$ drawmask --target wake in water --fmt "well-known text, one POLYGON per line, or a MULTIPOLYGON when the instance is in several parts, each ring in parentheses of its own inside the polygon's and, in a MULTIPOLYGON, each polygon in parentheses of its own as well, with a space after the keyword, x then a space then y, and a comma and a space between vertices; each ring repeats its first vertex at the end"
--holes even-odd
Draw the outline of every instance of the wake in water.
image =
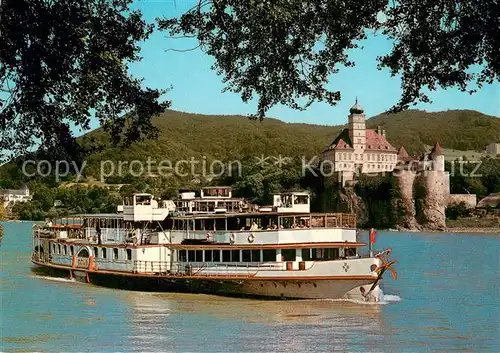
POLYGON ((46 280, 59 282, 72 283, 78 283, 74 278, 72 279, 60 277, 42 276, 38 275, 30 276, 30 278, 32 278, 46 280))
POLYGON ((373 301, 366 301, 358 299, 328 299, 329 301, 344 302, 349 302, 357 304, 370 305, 386 305, 392 302, 397 302, 402 301, 400 297, 396 295, 385 295, 381 289, 377 289, 379 290, 374 290, 371 295, 378 299, 377 301, 371 300, 373 301))

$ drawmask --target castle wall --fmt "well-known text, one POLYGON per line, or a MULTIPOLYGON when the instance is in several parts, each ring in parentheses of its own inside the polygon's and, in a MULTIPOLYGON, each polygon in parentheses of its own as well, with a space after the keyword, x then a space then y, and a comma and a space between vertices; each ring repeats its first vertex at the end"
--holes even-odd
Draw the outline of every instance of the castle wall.
POLYGON ((477 195, 475 194, 449 194, 447 198, 447 206, 456 205, 461 204, 459 203, 464 202, 467 207, 470 208, 475 208, 477 204, 477 195))
POLYGON ((416 200, 416 209, 417 213, 416 217, 418 222, 423 226, 429 229, 438 230, 446 229, 446 221, 445 210, 448 194, 447 190, 446 173, 438 171, 429 170, 421 173, 415 178, 416 200))
POLYGON ((400 196, 393 200, 394 209, 395 208, 397 223, 408 229, 413 229, 417 228, 417 223, 415 218, 416 214, 413 191, 413 187, 416 176, 416 172, 409 170, 399 170, 394 172, 395 183, 394 187, 397 188, 396 193, 400 196))

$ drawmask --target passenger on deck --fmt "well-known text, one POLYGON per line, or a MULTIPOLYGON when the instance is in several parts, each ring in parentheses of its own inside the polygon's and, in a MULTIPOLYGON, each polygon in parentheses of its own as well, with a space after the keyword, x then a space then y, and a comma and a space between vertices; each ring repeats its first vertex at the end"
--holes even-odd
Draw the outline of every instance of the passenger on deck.
POLYGON ((257 223, 255 222, 253 222, 251 228, 250 226, 250 231, 257 231, 259 229, 257 223))

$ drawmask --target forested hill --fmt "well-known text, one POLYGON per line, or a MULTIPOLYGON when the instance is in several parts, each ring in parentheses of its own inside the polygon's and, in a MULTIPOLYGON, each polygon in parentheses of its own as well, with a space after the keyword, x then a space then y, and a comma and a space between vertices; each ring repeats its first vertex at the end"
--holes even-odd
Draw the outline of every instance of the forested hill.
POLYGON ((367 127, 372 128, 381 125, 386 127, 388 139, 396 148, 403 144, 408 151, 414 152, 422 150, 423 145, 433 145, 437 140, 445 148, 460 150, 484 150, 485 146, 493 142, 500 142, 500 118, 486 115, 476 111, 466 110, 452 110, 432 113, 416 110, 410 110, 395 114, 382 114, 367 120, 367 127))
MULTIPOLYGON (((276 119, 268 118, 263 121, 253 121, 241 116, 215 116, 185 113, 174 111, 168 111, 155 119, 154 123, 160 130, 159 139, 137 143, 124 152, 116 148, 109 148, 90 158, 95 161, 106 159, 145 160, 149 155, 153 158, 168 158, 172 160, 190 157, 225 160, 242 159, 248 156, 266 155, 307 156, 320 155, 322 151, 335 137, 344 126, 324 126, 308 124, 286 123, 276 119)), ((388 139, 396 148, 403 144, 410 153, 423 151, 424 145, 432 145, 438 140, 443 147, 464 150, 483 150, 488 143, 500 141, 500 119, 482 114, 476 111, 459 110, 431 113, 415 110, 410 110, 401 113, 393 114, 382 114, 367 120, 367 128, 375 128, 379 125, 386 129, 388 139)), ((99 129, 89 134, 102 136, 99 129)))

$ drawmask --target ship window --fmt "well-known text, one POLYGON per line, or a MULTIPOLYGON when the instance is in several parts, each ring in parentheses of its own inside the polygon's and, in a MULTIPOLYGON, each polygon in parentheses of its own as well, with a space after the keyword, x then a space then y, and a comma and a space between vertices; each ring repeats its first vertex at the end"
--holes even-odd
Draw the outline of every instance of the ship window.
POLYGON ((190 262, 194 262, 195 260, 195 254, 194 250, 188 250, 188 261, 190 262))
POLYGON ((305 261, 310 261, 311 259, 311 249, 302 249, 302 260, 305 261))
POLYGON ((74 247, 72 246, 70 246, 70 255, 73 256, 74 254, 74 247))
MULTIPOLYGON (((347 257, 352 256, 356 256, 356 248, 346 248, 345 251, 345 256, 347 257)), ((338 252, 338 249, 330 249, 333 250, 337 250, 338 252)), ((338 254, 337 255, 338 257, 338 254)))
POLYGON ((62 245, 58 244, 58 248, 57 253, 60 254, 61 254, 61 246, 62 245))
POLYGON ((102 258, 105 259, 107 258, 107 253, 106 249, 107 250, 106 248, 102 248, 102 258))
POLYGON ((296 196, 295 203, 296 204, 307 204, 308 200, 308 196, 304 195, 300 196, 296 196))
POLYGON ((179 251, 178 255, 179 259, 178 261, 182 262, 186 262, 187 258, 186 257, 186 252, 187 254, 186 250, 179 250, 179 251))
POLYGON ((203 262, 203 250, 196 250, 195 253, 195 261, 198 262, 203 262))
POLYGON ((151 197, 149 196, 136 196, 136 205, 150 205, 151 201, 151 197))
POLYGON ((132 250, 130 249, 126 249, 127 259, 129 261, 133 260, 132 259, 132 250))
POLYGON ((282 252, 282 257, 283 261, 295 261, 296 259, 296 250, 294 249, 282 249, 281 254, 282 252))
POLYGON ((242 262, 251 262, 251 254, 250 250, 242 250, 242 262))
POLYGON ((239 262, 240 260, 240 250, 232 250, 231 253, 232 257, 231 261, 234 262, 239 262))
POLYGON ((219 262, 221 261, 220 254, 220 250, 213 250, 213 254, 212 252, 213 258, 213 262, 219 262))
POLYGON ((337 248, 327 248, 329 249, 325 249, 324 248, 325 252, 324 256, 326 260, 335 260, 339 258, 339 249, 337 248))
POLYGON ((251 253, 251 261, 254 262, 261 262, 260 250, 252 250, 251 253))
POLYGON ((97 258, 98 258, 98 247, 94 247, 94 257, 97 258))
POLYGON ((266 249, 264 250, 263 251, 263 262, 267 262, 274 261, 272 262, 276 261, 276 251, 273 249, 266 249))
POLYGON ((78 257, 88 258, 90 254, 89 253, 87 250, 88 249, 83 248, 85 249, 83 249, 79 252, 78 257))
POLYGON ((56 245, 54 244, 52 244, 52 252, 55 253, 56 253, 56 245))
POLYGON ((327 248, 325 249, 311 249, 311 260, 321 261, 322 260, 335 260, 339 258, 339 249, 337 248, 327 248))
POLYGON ((231 261, 230 254, 231 256, 230 250, 222 250, 222 261, 225 262, 229 262, 231 261))
POLYGON ((205 257, 204 261, 207 262, 212 262, 212 254, 213 254, 212 250, 205 250, 205 257))
POLYGON ((63 247, 63 254, 66 255, 67 255, 67 247, 65 244, 63 247))
POLYGON ((119 249, 115 248, 113 250, 113 257, 114 259, 118 259, 119 255, 118 257, 118 250, 119 249))

